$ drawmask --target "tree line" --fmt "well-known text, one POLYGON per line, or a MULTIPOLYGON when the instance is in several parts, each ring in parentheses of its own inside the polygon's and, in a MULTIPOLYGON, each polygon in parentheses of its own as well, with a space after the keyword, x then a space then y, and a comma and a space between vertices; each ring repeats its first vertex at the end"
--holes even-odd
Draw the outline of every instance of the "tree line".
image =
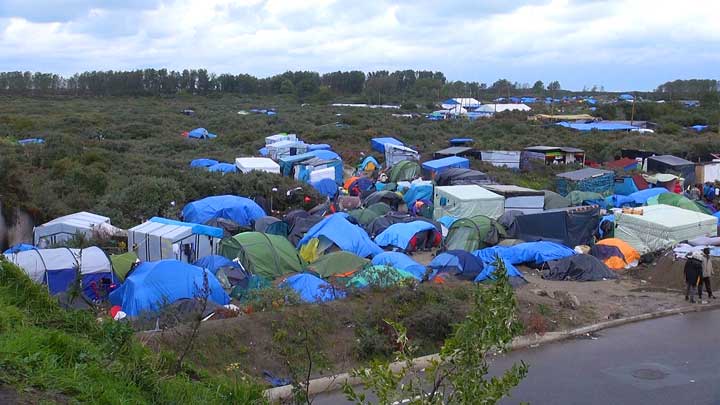
POLYGON ((720 83, 718 80, 702 79, 691 79, 689 80, 675 80, 664 83, 657 87, 656 92, 670 99, 697 98, 701 99, 710 96, 716 96, 719 91, 720 93, 720 83))

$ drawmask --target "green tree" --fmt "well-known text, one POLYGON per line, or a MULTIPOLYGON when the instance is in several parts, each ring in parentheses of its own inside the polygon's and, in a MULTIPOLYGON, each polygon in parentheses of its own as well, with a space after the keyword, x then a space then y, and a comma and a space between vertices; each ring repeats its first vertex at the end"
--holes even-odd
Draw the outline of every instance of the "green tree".
POLYGON ((533 92, 537 94, 541 94, 544 92, 545 88, 544 84, 541 80, 537 80, 534 84, 532 88, 533 92))
POLYGON ((553 81, 549 83, 547 87, 547 90, 552 91, 556 91, 561 90, 561 86, 559 82, 560 81, 553 81))

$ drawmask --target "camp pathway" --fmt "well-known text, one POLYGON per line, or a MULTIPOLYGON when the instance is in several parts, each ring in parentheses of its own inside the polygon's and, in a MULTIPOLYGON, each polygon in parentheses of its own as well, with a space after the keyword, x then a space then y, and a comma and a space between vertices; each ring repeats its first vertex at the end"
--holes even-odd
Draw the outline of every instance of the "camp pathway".
MULTIPOLYGON (((526 401, 533 404, 614 404, 626 403, 641 404, 720 404, 720 310, 686 314, 630 324, 602 331, 593 336, 514 352, 494 359, 491 371, 500 371, 521 360, 530 365, 529 374, 514 391, 511 398, 504 400, 502 404, 516 404, 526 401)), ((319 405, 348 403, 339 391, 317 397, 313 404, 319 405)))

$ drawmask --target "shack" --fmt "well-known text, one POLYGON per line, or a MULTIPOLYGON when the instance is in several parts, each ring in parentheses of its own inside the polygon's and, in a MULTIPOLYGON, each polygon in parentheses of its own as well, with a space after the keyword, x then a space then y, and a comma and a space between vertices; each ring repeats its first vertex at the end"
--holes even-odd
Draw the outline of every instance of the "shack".
POLYGON ((463 157, 467 157, 472 156, 474 150, 470 147, 458 146, 449 147, 441 150, 436 151, 433 155, 433 159, 439 159, 452 156, 463 157))
POLYGON ((563 173, 556 175, 557 187, 558 193, 565 196, 572 191, 578 191, 599 193, 604 195, 612 193, 615 181, 615 173, 612 171, 593 168, 584 168, 582 169, 563 173))
POLYGON ((153 217, 148 221, 128 230, 128 250, 136 253, 140 261, 154 261, 166 259, 174 259, 189 263, 193 263, 200 258, 218 253, 223 233, 221 228, 178 221, 157 217, 153 217))
POLYGON ((542 146, 532 146, 524 149, 521 154, 520 168, 524 170, 531 170, 534 164, 556 165, 571 164, 579 164, 584 166, 585 162, 585 151, 581 149, 570 147, 542 146))
POLYGON ((482 161, 489 163, 497 167, 506 167, 512 169, 519 169, 521 160, 521 151, 516 151, 489 150, 487 151, 481 151, 479 156, 482 161))
POLYGON ((694 184, 695 180, 695 164, 692 162, 676 156, 670 155, 660 155, 658 156, 653 156, 648 158, 646 164, 646 171, 654 173, 676 173, 685 179, 685 184, 694 184))

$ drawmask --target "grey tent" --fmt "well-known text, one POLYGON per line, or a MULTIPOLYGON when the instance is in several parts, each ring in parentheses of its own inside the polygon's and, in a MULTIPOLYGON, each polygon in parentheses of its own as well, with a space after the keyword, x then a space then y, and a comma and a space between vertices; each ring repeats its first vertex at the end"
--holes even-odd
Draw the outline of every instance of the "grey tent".
POLYGON ((291 245, 296 246, 306 233, 316 224, 324 219, 324 217, 312 215, 304 218, 297 218, 288 233, 288 240, 293 244, 291 245))
POLYGON ((543 190, 545 196, 544 209, 547 210, 570 207, 572 205, 571 201, 559 194, 549 190, 543 190))
POLYGON ((596 205, 587 206, 550 210, 538 213, 527 214, 516 217, 517 233, 517 238, 528 242, 541 241, 548 241, 563 244, 569 247, 592 244, 597 229, 600 221, 600 208, 596 205))
POLYGON ((550 261, 546 263, 547 267, 543 269, 542 275, 544 279, 553 280, 588 281, 597 281, 607 279, 617 279, 617 275, 611 270, 601 261, 593 256, 584 254, 580 254, 566 257, 562 259, 550 261))
POLYGON ((482 184, 490 184, 490 178, 484 173, 476 170, 461 168, 450 168, 441 172, 435 179, 436 185, 439 186, 462 185, 475 184, 481 185, 482 184))
POLYGON ((258 232, 266 233, 271 234, 287 237, 288 233, 288 224, 280 219, 270 216, 266 216, 257 219, 254 223, 254 230, 258 232))
POLYGON ((521 211, 517 210, 508 210, 498 219, 498 223, 504 227, 506 231, 507 237, 513 239, 517 237, 518 231, 516 222, 516 218, 525 214, 521 211))
POLYGON ((368 207, 377 203, 384 203, 391 207, 393 210, 397 210, 401 204, 405 203, 404 202, 403 198, 395 192, 389 191, 377 191, 370 194, 363 199, 363 206, 368 207))

